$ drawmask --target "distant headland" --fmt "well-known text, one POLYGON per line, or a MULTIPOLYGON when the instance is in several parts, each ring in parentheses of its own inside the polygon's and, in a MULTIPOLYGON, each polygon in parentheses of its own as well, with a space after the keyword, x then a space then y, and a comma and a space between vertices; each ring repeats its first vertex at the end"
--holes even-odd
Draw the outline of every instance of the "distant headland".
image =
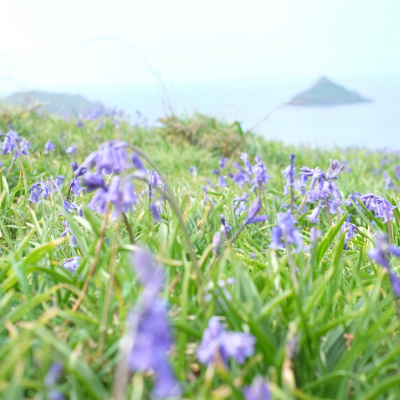
POLYGON ((291 99, 287 104, 295 106, 329 106, 360 103, 371 102, 372 100, 364 98, 356 92, 347 90, 346 88, 333 82, 329 79, 325 77, 321 77, 312 87, 305 91, 300 93, 291 99))
POLYGON ((52 93, 41 91, 29 91, 25 92, 17 92, 1 100, 1 103, 8 105, 26 108, 31 108, 40 103, 41 109, 53 114, 57 113, 70 116, 76 116, 85 111, 95 112, 105 107, 99 102, 92 102, 80 95, 73 95, 62 93, 52 93))

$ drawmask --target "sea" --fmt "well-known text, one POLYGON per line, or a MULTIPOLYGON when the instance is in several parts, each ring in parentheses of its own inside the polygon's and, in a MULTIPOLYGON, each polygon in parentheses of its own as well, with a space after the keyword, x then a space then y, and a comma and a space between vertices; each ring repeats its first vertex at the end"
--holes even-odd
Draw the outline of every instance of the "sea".
POLYGON ((400 75, 396 77, 353 77, 342 80, 332 79, 335 83, 340 84, 350 90, 356 91, 364 97, 373 100, 368 103, 323 107, 302 107, 283 104, 299 92, 309 88, 314 82, 307 79, 234 80, 229 82, 191 82, 165 85, 159 82, 111 87, 100 87, 87 89, 84 94, 94 100, 99 100, 108 105, 120 108, 128 114, 133 122, 138 121, 157 126, 159 118, 172 113, 188 116, 197 111, 204 114, 218 117, 229 123, 239 121, 244 129, 250 129, 268 139, 277 140, 290 144, 327 148, 336 147, 340 148, 355 147, 395 151, 400 150, 400 75))

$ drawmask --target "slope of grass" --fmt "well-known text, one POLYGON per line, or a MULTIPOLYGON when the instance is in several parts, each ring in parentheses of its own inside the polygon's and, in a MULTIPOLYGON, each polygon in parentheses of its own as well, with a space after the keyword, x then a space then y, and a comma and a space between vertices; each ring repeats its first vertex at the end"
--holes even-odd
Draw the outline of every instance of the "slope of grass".
MULTIPOLYGON (((165 271, 165 283, 160 296, 168 303, 174 343, 168 356, 182 388, 182 397, 190 399, 243 399, 242 391, 258 374, 267 379, 273 399, 398 399, 400 395, 400 373, 399 321, 390 282, 385 271, 368 257, 376 232, 388 230, 385 224, 359 205, 342 206, 343 213, 339 216, 332 214, 332 226, 328 222, 324 209, 315 225, 306 218, 316 205, 306 202, 306 215, 294 212, 304 245, 298 254, 292 246, 282 250, 270 249, 272 229, 277 224, 277 213, 288 210, 281 205, 290 203, 290 194, 283 194, 286 181, 280 172, 289 164, 289 153, 296 153, 297 172, 301 166, 328 168, 330 159, 336 159, 348 165, 336 182, 343 199, 353 192, 379 194, 397 204, 399 183, 394 169, 400 160, 396 153, 373 152, 357 149, 324 151, 286 146, 243 131, 238 123, 229 124, 199 115, 189 118, 170 117, 157 128, 134 127, 112 116, 84 121, 83 128, 55 116, 13 111, 0 114, 0 129, 5 135, 11 123, 14 130, 33 144, 29 155, 14 159, 9 153, 1 156, 0 197, 0 392, 3 399, 50 399, 51 393, 45 379, 53 363, 61 363, 62 370, 54 388, 68 399, 150 399, 155 375, 152 371, 129 373, 126 384, 120 381, 119 371, 124 362, 124 337, 129 336, 126 321, 128 313, 138 302, 143 290, 131 265, 131 253, 144 246, 152 252, 165 271), (166 177, 177 207, 158 194, 163 218, 156 222, 150 211, 145 182, 134 180, 138 201, 135 211, 127 213, 128 226, 123 218, 107 218, 86 207, 93 194, 87 192, 73 199, 83 209, 83 217, 65 211, 62 204, 73 176, 70 163, 76 161, 79 165, 105 141, 122 140, 143 150, 166 177), (240 365, 231 359, 226 366, 200 363, 195 354, 211 316, 218 316, 227 330, 251 333, 256 339, 255 352, 240 365), (219 177, 211 172, 219 167, 220 156, 229 158, 222 175, 238 172, 232 165, 246 151, 251 163, 258 154, 272 178, 262 190, 250 191, 252 185, 238 186, 228 177, 226 187, 208 187, 209 200, 204 203, 203 187, 208 177, 215 186, 219 177), (269 215, 267 221, 245 226, 234 241, 225 239, 218 253, 212 247, 213 236, 221 229, 221 213, 232 227, 231 239, 241 228, 247 216, 235 214, 234 198, 248 191, 250 204, 260 194, 263 206, 260 214, 269 215), (66 180, 62 188, 36 204, 28 201, 31 184, 64 175, 66 180), (358 230, 345 246, 342 225, 347 211, 358 230), (61 265, 70 257, 81 257, 78 269, 74 274, 61 265), (64 219, 68 222, 78 245, 71 248, 71 232, 61 239, 64 219), (314 225, 323 234, 314 244, 310 240, 310 230, 314 225), (54 143, 56 150, 45 156, 44 147, 48 139, 54 143), (383 171, 392 179, 394 187, 386 189, 383 171), (77 155, 64 153, 72 143, 77 147, 77 155), (197 177, 187 171, 190 166, 197 167, 197 177), (234 284, 221 287, 228 278, 234 278, 234 284)), ((390 228, 394 245, 399 245, 400 215, 396 207, 390 228)), ((293 201, 298 207, 305 197, 297 190, 293 201)), ((400 266, 395 256, 391 262, 394 272, 400 266)), ((147 168, 153 168, 141 157, 147 168)))

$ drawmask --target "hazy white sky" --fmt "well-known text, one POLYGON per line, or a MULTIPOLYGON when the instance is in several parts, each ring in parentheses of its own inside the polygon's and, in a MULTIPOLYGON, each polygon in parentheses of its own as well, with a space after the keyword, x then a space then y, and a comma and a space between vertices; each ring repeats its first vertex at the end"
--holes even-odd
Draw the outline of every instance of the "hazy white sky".
POLYGON ((400 0, 245 0, 141 0, 68 0, 0 0, 2 15, 0 26, 0 94, 21 89, 36 88, 78 91, 81 87, 126 85, 153 81, 149 66, 158 71, 167 82, 255 81, 269 77, 288 78, 301 75, 313 80, 323 74, 336 77, 349 76, 400 75, 400 0))

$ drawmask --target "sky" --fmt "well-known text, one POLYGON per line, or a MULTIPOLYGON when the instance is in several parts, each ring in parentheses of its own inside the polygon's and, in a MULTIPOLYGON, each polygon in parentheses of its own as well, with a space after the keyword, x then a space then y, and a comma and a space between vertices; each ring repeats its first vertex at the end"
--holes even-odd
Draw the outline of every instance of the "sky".
POLYGON ((278 79, 290 80, 301 76, 311 82, 321 75, 333 76, 338 79, 349 77, 392 76, 399 79, 400 63, 400 0, 249 0, 245 1, 231 0, 113 0, 68 0, 0 0, 2 14, 0 31, 0 97, 15 91, 35 88, 56 91, 77 92, 96 87, 110 88, 128 85, 148 85, 161 80, 168 85, 256 82, 278 79))

